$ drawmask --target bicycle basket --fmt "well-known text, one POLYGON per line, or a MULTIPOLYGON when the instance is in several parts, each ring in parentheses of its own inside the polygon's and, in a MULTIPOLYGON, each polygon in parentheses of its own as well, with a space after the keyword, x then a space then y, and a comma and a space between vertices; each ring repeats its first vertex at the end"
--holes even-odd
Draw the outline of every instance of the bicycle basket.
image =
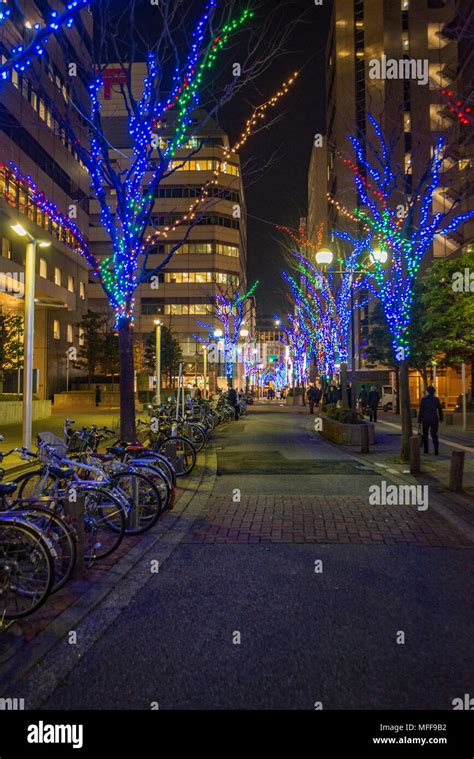
POLYGON ((74 431, 68 440, 67 451, 69 453, 77 453, 86 451, 90 442, 92 447, 92 440, 90 435, 84 434, 79 431, 74 431))
POLYGON ((68 450, 66 445, 62 439, 56 435, 50 432, 38 433, 38 459, 44 463, 50 462, 51 457, 47 450, 40 444, 45 443, 46 445, 54 447, 56 453, 59 457, 63 458, 67 456, 68 450))

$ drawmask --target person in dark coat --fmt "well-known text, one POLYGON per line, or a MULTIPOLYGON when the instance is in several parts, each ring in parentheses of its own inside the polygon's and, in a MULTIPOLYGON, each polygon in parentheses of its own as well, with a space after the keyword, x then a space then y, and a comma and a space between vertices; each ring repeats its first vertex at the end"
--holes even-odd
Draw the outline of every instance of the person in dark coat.
POLYGON ((362 415, 365 415, 366 409, 367 409, 368 395, 365 385, 362 385, 358 398, 362 415))
POLYGON ((439 445, 438 432, 439 422, 443 421, 443 410, 439 399, 435 394, 435 389, 432 385, 427 388, 427 395, 421 400, 418 418, 418 422, 422 427, 422 435, 423 439, 424 453, 429 454, 429 434, 430 430, 433 443, 435 456, 439 454, 439 445))
POLYGON ((309 413, 314 415, 314 406, 319 404, 320 396, 320 392, 318 388, 313 385, 311 385, 308 390, 307 395, 308 400, 309 404, 309 413))
POLYGON ((235 416, 235 420, 239 420, 239 407, 237 393, 234 388, 230 388, 228 392, 228 400, 229 404, 233 407, 235 416))
POLYGON ((95 405, 98 406, 100 405, 101 401, 101 393, 100 386, 98 385, 96 385, 95 394, 95 405))
POLYGON ((368 396, 367 403, 369 408, 370 418, 372 422, 377 422, 377 412, 380 399, 380 396, 375 386, 371 386, 368 396))

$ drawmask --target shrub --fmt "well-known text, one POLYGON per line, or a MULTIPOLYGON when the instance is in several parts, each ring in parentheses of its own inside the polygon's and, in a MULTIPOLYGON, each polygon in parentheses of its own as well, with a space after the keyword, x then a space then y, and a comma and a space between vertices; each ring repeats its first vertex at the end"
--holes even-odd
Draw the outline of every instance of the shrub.
POLYGON ((322 412, 328 417, 344 424, 363 424, 365 421, 358 412, 351 410, 352 409, 339 408, 333 405, 327 405, 323 407, 322 412))

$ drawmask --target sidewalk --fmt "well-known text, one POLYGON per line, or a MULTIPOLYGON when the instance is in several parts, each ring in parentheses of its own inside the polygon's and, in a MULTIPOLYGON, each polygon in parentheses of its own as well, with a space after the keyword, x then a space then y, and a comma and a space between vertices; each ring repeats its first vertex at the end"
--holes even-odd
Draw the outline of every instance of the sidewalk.
MULTIPOLYGON (((400 483, 404 482, 414 484, 426 485, 430 488, 431 497, 437 501, 439 513, 444 513, 445 518, 462 529, 464 524, 474 529, 474 432, 461 430, 441 424, 440 433, 440 456, 434 457, 431 439, 429 455, 421 454, 421 474, 415 478, 410 474, 409 465, 401 462, 399 458, 401 439, 400 419, 397 415, 380 413, 375 432, 375 445, 371 446, 369 454, 361 454, 359 447, 344 446, 345 451, 360 461, 377 468, 381 475, 400 483), (449 477, 452 451, 461 449, 465 451, 465 462, 462 494, 449 491, 449 477)), ((417 423, 414 419, 414 434, 417 434, 417 423)))

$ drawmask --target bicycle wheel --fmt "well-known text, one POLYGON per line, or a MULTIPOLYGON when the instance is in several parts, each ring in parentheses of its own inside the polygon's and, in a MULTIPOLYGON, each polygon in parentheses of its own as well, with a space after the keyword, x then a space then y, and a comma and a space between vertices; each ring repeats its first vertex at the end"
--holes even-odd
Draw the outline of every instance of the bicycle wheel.
POLYGON ((83 490, 85 495, 84 506, 85 554, 85 560, 90 561, 100 560, 107 557, 115 551, 121 543, 125 534, 126 519, 127 517, 124 503, 112 492, 104 486, 93 486, 89 484, 83 490))
POLYGON ((51 591, 54 580, 54 563, 46 541, 37 528, 21 519, 9 516, 0 516, 0 619, 20 619, 33 613, 46 601, 51 591))
POLYGON ((18 484, 18 498, 33 498, 51 493, 56 482, 56 478, 50 474, 46 474, 45 470, 42 468, 24 474, 19 476, 16 480, 18 484))
POLYGON ((125 469, 123 471, 112 474, 109 479, 110 487, 117 491, 120 497, 126 499, 126 507, 127 515, 125 529, 126 534, 131 535, 142 534, 155 525, 162 511, 162 499, 158 488, 147 474, 135 470, 125 469))
POLYGON ((158 450, 169 458, 175 470, 177 477, 183 476, 190 473, 195 466, 197 454, 194 446, 189 439, 180 436, 170 437, 163 441, 158 450))
POLYGON ((200 424, 194 423, 187 423, 190 431, 190 439, 194 446, 196 450, 196 452, 200 452, 204 447, 207 441, 206 434, 204 428, 200 424))
POLYGON ((15 512, 23 516, 28 522, 36 527, 47 540, 54 563, 54 582, 50 593, 55 593, 64 586, 70 578, 75 566, 77 557, 76 542, 75 536, 72 530, 65 520, 51 508, 23 505, 15 512))
POLYGON ((148 448, 141 452, 139 457, 152 460, 154 466, 158 466, 163 471, 172 485, 176 485, 176 473, 170 460, 163 454, 148 448))
POLYGON ((147 476, 151 478, 160 493, 163 511, 169 509, 173 495, 174 487, 167 477, 166 473, 155 464, 153 459, 144 457, 144 459, 132 459, 129 461, 129 465, 142 471, 147 476))

